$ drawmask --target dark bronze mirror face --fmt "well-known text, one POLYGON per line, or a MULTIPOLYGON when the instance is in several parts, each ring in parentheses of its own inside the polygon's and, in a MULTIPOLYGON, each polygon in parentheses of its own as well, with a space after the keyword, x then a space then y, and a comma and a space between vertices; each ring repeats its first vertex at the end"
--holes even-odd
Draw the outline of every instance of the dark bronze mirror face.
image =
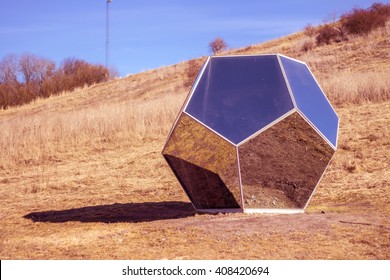
POLYGON ((167 161, 175 173, 177 177, 196 209, 214 209, 235 208, 239 208, 240 206, 234 196, 225 183, 218 174, 179 158, 166 154, 165 157, 167 161))
POLYGON ((163 151, 163 154, 196 209, 225 209, 236 208, 240 209, 242 207, 238 171, 236 148, 231 144, 189 116, 183 113, 180 117, 174 130, 163 151))
POLYGON ((305 63, 280 55, 253 55, 251 56, 224 56, 210 57, 202 69, 174 124, 162 153, 186 193, 197 210, 224 211, 237 210, 247 212, 260 211, 303 210, 308 203, 317 185, 336 150, 339 118, 305 63))
POLYGON ((311 125, 306 122, 297 111, 272 126, 255 137, 238 147, 239 153, 242 186, 244 195, 244 208, 304 208, 329 162, 334 152, 334 151, 318 133, 314 129, 311 125))

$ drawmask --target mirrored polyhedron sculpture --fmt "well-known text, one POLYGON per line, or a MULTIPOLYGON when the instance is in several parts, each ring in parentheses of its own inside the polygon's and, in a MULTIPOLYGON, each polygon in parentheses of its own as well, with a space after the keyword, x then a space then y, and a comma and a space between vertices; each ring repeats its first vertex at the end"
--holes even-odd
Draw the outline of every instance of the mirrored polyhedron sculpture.
POLYGON ((315 79, 305 63, 277 54, 264 55, 236 56, 219 56, 209 57, 200 72, 170 132, 162 153, 196 210, 206 212, 254 212, 287 213, 303 212, 336 150, 339 120, 337 115, 315 79))

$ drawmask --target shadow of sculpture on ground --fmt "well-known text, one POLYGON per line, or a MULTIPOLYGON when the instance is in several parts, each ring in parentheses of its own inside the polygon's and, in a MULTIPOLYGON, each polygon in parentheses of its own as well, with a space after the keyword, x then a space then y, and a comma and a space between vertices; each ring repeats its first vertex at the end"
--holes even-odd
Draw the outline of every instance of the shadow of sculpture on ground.
POLYGON ((155 202, 133 203, 121 204, 117 203, 108 205, 89 206, 85 207, 62 210, 35 212, 29 213, 23 217, 29 219, 35 222, 61 223, 75 221, 89 223, 95 222, 110 223, 130 222, 134 223, 141 222, 147 222, 159 220, 174 219, 189 217, 195 215, 196 213, 191 203, 175 201, 168 201, 164 202, 155 202))

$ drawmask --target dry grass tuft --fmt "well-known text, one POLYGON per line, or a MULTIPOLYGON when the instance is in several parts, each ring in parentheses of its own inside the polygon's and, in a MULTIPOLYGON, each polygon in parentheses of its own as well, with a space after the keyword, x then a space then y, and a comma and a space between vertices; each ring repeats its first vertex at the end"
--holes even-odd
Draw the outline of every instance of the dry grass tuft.
POLYGON ((322 81, 322 87, 325 93, 326 92, 328 97, 335 106, 347 106, 353 104, 361 104, 369 102, 382 102, 390 99, 390 79, 388 78, 390 69, 389 67, 388 71, 366 72, 352 72, 351 70, 341 71, 334 73, 322 81))

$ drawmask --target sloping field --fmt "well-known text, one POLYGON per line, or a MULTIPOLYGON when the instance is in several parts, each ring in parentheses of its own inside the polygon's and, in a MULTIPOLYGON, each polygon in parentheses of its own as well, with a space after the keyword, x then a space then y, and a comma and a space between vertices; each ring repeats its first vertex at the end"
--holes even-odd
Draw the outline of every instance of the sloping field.
POLYGON ((302 41, 311 39, 302 33, 238 50, 232 50, 228 53, 252 53, 279 52, 308 62, 315 75, 334 104, 341 120, 339 147, 305 214, 287 215, 229 214, 197 215, 160 153, 172 123, 189 89, 186 85, 188 62, 142 73, 36 102, 25 106, 0 112, 0 259, 390 259, 390 105, 389 90, 390 54, 389 27, 364 37, 351 38, 347 42, 314 48, 306 52, 301 51, 302 41))

